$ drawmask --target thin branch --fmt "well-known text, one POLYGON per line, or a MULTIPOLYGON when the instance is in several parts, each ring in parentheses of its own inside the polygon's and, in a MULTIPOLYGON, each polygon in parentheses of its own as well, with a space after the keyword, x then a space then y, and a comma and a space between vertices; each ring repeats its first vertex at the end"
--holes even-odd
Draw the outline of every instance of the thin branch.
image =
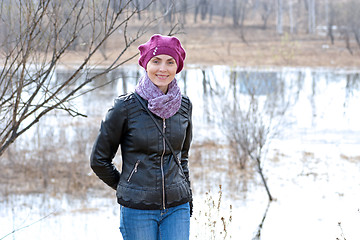
POLYGON ((1 240, 2 240, 11 235, 14 234, 14 233, 29 227, 37 223, 42 221, 52 215, 56 213, 56 211, 54 211, 47 215, 34 222, 19 228, 15 229, 1 238, 0 239, 1 240))
MULTIPOLYGON (((129 21, 137 14, 149 7, 155 1, 153 0, 144 8, 132 10, 128 8, 131 1, 126 1, 124 5, 120 5, 112 11, 109 0, 105 8, 98 15, 96 1, 92 1, 92 5, 84 0, 78 0, 69 5, 69 13, 61 17, 62 11, 67 6, 60 8, 55 1, 40 2, 33 10, 31 5, 25 6, 21 0, 18 4, 17 11, 21 11, 21 17, 26 16, 21 21, 20 31, 14 31, 15 38, 9 35, 7 43, 10 50, 5 61, 5 66, 1 71, 0 86, 6 90, 1 93, 1 119, 3 117, 1 133, 0 156, 7 147, 42 118, 46 113, 57 109, 65 111, 72 116, 86 116, 77 111, 70 103, 70 101, 92 90, 81 92, 80 90, 98 77, 106 74, 138 56, 138 53, 119 61, 129 47, 137 41, 158 18, 145 20, 133 37, 128 36, 129 21), (88 66, 90 61, 112 35, 122 27, 125 46, 107 68, 91 77, 84 80, 74 87, 74 84, 82 74, 91 72, 94 68, 88 66), (88 52, 80 64, 69 77, 62 82, 54 85, 52 76, 55 72, 56 67, 62 57, 69 51, 76 41, 84 36, 89 29, 93 31, 88 47, 88 52), (96 32, 97 22, 104 25, 100 32, 96 32), (23 120, 31 118, 25 125, 23 120)), ((179 25, 175 24, 171 29, 169 35, 173 34, 179 25)))

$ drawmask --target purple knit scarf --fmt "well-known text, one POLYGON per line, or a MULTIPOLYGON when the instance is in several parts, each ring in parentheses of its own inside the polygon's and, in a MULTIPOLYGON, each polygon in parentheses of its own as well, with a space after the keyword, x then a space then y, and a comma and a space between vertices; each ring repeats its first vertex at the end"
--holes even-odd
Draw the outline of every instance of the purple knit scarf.
POLYGON ((146 73, 140 80, 135 88, 136 93, 137 93, 143 98, 148 101, 148 108, 151 112, 160 117, 165 119, 169 118, 175 114, 179 109, 181 105, 181 92, 179 87, 175 78, 168 86, 168 90, 166 94, 165 94, 155 85, 153 83, 149 78, 146 73))

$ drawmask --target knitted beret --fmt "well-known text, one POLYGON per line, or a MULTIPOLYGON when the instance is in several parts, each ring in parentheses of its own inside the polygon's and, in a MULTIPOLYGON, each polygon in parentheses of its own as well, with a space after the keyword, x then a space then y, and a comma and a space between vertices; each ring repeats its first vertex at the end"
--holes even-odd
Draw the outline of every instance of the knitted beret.
POLYGON ((183 63, 186 55, 185 51, 181 45, 180 40, 175 37, 164 36, 157 34, 151 37, 146 43, 139 46, 138 48, 140 52, 139 65, 146 69, 147 64, 151 58, 158 55, 165 54, 170 56, 174 58, 177 64, 177 74, 183 69, 183 63))

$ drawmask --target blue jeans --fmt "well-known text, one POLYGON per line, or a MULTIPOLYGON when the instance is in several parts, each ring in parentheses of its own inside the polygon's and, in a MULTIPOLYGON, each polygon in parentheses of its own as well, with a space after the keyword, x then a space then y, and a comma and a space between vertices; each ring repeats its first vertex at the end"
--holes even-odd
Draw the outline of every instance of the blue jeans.
POLYGON ((124 240, 188 240, 190 232, 190 210, 189 203, 163 210, 143 210, 133 209, 122 206, 120 206, 120 230, 124 240))

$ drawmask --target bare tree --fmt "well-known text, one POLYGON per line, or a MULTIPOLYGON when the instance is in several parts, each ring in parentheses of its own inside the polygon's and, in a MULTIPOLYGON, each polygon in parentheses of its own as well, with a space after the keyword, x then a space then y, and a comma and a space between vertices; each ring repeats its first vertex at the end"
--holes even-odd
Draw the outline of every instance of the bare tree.
POLYGON ((290 33, 294 33, 294 21, 293 6, 293 0, 289 0, 288 2, 289 14, 289 21, 290 29, 290 33))
POLYGON ((283 0, 276 0, 277 6, 276 4, 277 8, 277 15, 276 28, 276 32, 279 34, 283 34, 283 0))
POLYGON ((171 0, 161 0, 160 2, 161 12, 163 13, 165 22, 171 23, 173 22, 175 5, 173 1, 171 0))
POLYGON ((330 5, 331 11, 329 29, 328 34, 333 43, 334 39, 334 35, 332 27, 336 25, 336 29, 345 43, 345 45, 349 53, 353 56, 354 52, 352 44, 354 39, 360 49, 360 16, 359 12, 360 8, 358 2, 355 0, 350 0, 343 3, 336 3, 332 2, 330 5))
POLYGON ((188 10, 188 4, 187 0, 182 0, 180 4, 182 5, 180 5, 181 13, 181 20, 182 24, 186 24, 188 22, 186 21, 188 10))
POLYGON ((245 38, 245 34, 244 23, 247 11, 248 5, 249 4, 248 0, 233 0, 232 11, 233 26, 240 29, 240 38, 241 38, 243 42, 247 43, 246 39, 245 38))
POLYGON ((308 31, 311 35, 312 34, 315 32, 316 25, 316 21, 315 0, 307 0, 308 18, 308 31))
POLYGON ((360 49, 360 12, 359 14, 360 8, 358 2, 359 1, 352 0, 348 2, 347 2, 345 6, 345 14, 344 12, 346 19, 346 29, 348 30, 349 34, 353 35, 356 43, 360 49))
POLYGON ((236 27, 242 27, 245 19, 246 11, 248 3, 248 0, 233 0, 232 5, 232 11, 233 25, 236 27))
POLYGON ((218 10, 220 10, 219 13, 221 17, 221 22, 224 23, 225 21, 225 19, 227 15, 229 4, 227 0, 225 0, 221 2, 217 1, 218 6, 218 10))
POLYGON ((262 0, 260 4, 261 4, 260 12, 261 18, 263 22, 263 29, 265 30, 267 27, 267 23, 270 16, 273 11, 273 5, 274 3, 267 0, 262 0))
POLYGON ((327 2, 328 8, 327 6, 329 12, 327 28, 327 34, 329 37, 331 41, 331 44, 334 44, 335 39, 333 31, 335 22, 335 17, 336 19, 335 13, 336 15, 333 2, 331 0, 330 4, 329 2, 327 2))
POLYGON ((263 150, 269 134, 271 130, 265 124, 259 115, 259 104, 254 96, 250 96, 250 100, 249 104, 247 108, 242 110, 239 109, 240 107, 238 103, 234 103, 235 107, 232 113, 226 115, 228 120, 229 118, 233 126, 232 131, 229 131, 229 138, 233 147, 236 146, 238 154, 240 153, 241 158, 248 157, 256 163, 257 170, 261 177, 263 183, 268 195, 270 201, 274 200, 271 194, 265 177, 263 172, 262 165, 262 158, 263 150))
POLYGON ((70 1, 54 0, 20 0, 16 1, 2 1, 0 8, 1 15, 0 24, 1 39, 0 52, 1 60, 0 79, 0 156, 20 136, 36 124, 44 115, 54 110, 62 110, 73 116, 84 116, 72 107, 71 100, 84 93, 84 87, 99 77, 115 69, 135 57, 136 55, 124 58, 124 54, 134 42, 140 38, 150 27, 156 19, 146 19, 142 17, 141 25, 130 28, 132 22, 140 12, 148 8, 154 2, 151 1, 140 9, 137 1, 130 0, 117 2, 113 0, 99 1, 74 0, 70 1), (55 68, 70 54, 75 52, 83 58, 73 69, 73 73, 64 80, 55 79, 55 68), (100 62, 94 58, 106 42, 110 41, 112 37, 116 38, 118 49, 112 52, 112 59, 105 69, 93 71, 100 62), (135 4, 136 8, 131 5, 135 4))
MULTIPOLYGON (((212 4, 211 0, 199 0, 193 3, 195 4, 194 8, 195 11, 194 16, 194 23, 198 22, 197 21, 197 17, 199 13, 200 15, 200 17, 203 22, 206 18, 208 14, 212 14, 210 13, 209 13, 212 9, 212 4)), ((212 17, 211 15, 210 18, 212 17)))
MULTIPOLYGON (((141 9, 141 2, 140 4, 139 0, 134 0, 133 4, 135 9, 141 9)), ((138 13, 138 20, 141 20, 141 11, 137 11, 138 13)))
POLYGON ((207 0, 200 0, 199 6, 200 4, 200 10, 201 20, 205 20, 207 15, 209 11, 209 1, 207 0))
POLYGON ((246 168, 254 166, 260 175, 270 202, 274 199, 270 192, 263 169, 264 159, 267 147, 275 136, 280 133, 280 129, 284 124, 284 117, 286 110, 289 106, 290 102, 284 95, 284 85, 283 80, 277 78, 276 74, 271 72, 257 73, 245 72, 237 73, 235 72, 232 79, 231 94, 221 93, 227 98, 222 101, 226 102, 224 109, 222 109, 223 116, 221 126, 228 140, 231 147, 239 160, 241 168, 246 168))
POLYGON ((212 23, 214 12, 214 7, 212 2, 209 2, 209 23, 212 23))

